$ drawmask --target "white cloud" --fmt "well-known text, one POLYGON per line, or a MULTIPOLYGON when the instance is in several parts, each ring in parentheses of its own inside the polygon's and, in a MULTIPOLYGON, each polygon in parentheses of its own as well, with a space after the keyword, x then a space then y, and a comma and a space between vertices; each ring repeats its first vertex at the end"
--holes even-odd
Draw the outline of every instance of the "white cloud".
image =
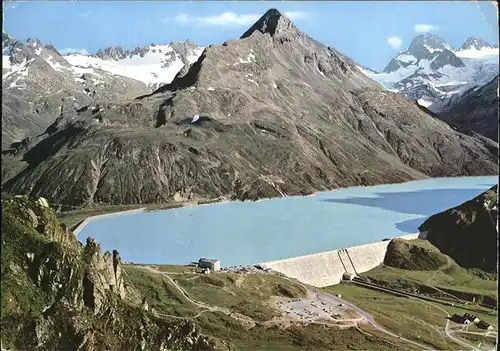
MULTIPOLYGON (((184 13, 179 14, 173 18, 169 17, 163 19, 163 22, 174 22, 178 24, 203 25, 208 26, 249 26, 256 22, 262 15, 260 14, 242 14, 240 15, 233 12, 224 12, 219 15, 203 16, 194 16, 184 13)), ((301 20, 309 17, 308 13, 297 11, 289 11, 284 14, 291 20, 301 20)))
POLYGON ((387 41, 388 44, 395 49, 400 49, 402 45, 402 40, 400 37, 394 36, 392 36, 388 38, 387 41))
POLYGON ((58 50, 61 55, 65 55, 75 53, 82 55, 89 55, 88 51, 86 49, 82 48, 79 49, 75 48, 63 48, 65 49, 60 49, 58 50))
POLYGON ((290 12, 285 12, 285 16, 289 18, 291 20, 295 21, 309 18, 310 17, 310 13, 298 11, 288 11, 290 12))
POLYGON ((424 33, 437 30, 437 26, 429 24, 415 24, 414 27, 415 32, 420 33, 424 33))

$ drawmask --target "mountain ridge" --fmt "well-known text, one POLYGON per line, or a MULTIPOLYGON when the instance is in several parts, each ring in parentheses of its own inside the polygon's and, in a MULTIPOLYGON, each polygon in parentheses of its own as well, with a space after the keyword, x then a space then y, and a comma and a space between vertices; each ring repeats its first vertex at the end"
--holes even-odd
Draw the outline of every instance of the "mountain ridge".
POLYGON ((402 51, 391 60, 382 72, 378 73, 371 70, 364 71, 370 78, 374 79, 389 90, 401 93, 433 111, 438 113, 448 109, 460 100, 465 92, 472 89, 486 84, 499 73, 498 56, 498 49, 479 38, 473 37, 467 38, 458 51, 435 34, 423 34, 414 38, 407 50, 402 51))
MULTIPOLYGON (((150 203, 221 198, 240 200, 303 194, 353 185, 370 185, 400 182, 432 176, 482 175, 495 173, 498 144, 492 146, 480 139, 459 133, 406 98, 384 90, 379 84, 365 76, 353 61, 333 48, 323 45, 293 27, 293 31, 272 31, 274 35, 256 30, 246 37, 207 47, 196 61, 170 83, 153 92, 131 100, 87 107, 64 115, 48 129, 41 140, 14 151, 9 157, 16 169, 2 185, 10 193, 41 194, 62 206, 92 206, 96 204, 150 203)), ((251 28, 263 28, 261 18, 251 28)))
POLYGON ((2 75, 2 90, 3 94, 2 103, 3 110, 2 121, 2 150, 8 149, 13 142, 20 142, 27 137, 35 137, 43 133, 56 119, 63 111, 80 109, 82 105, 97 104, 107 100, 117 100, 131 98, 150 91, 148 87, 141 82, 124 77, 113 75, 101 70, 91 71, 70 65, 51 44, 42 44, 38 39, 29 39, 24 43, 15 39, 7 34, 3 36, 2 75))

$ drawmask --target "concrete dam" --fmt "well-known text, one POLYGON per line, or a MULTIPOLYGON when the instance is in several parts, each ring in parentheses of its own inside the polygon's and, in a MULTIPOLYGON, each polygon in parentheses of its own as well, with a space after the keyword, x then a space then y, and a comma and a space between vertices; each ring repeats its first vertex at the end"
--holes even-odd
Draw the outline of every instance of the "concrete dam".
MULTIPOLYGON (((370 270, 381 264, 385 256, 387 247, 390 241, 390 240, 341 249, 291 258, 275 261, 263 263, 261 265, 279 272, 303 282, 318 287, 323 287, 338 284, 342 279, 344 273, 353 273, 357 275, 370 270)), ((416 233, 398 237, 407 240, 411 240, 419 238, 420 233, 416 233)))

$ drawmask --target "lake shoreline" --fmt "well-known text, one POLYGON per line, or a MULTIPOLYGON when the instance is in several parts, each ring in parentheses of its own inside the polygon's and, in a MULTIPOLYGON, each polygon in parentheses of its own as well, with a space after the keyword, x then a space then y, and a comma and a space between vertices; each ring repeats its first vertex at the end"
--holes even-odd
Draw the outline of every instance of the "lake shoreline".
MULTIPOLYGON (((100 218, 117 216, 125 214, 130 214, 146 212, 154 212, 175 210, 213 205, 236 203, 261 203, 266 201, 279 200, 287 198, 293 198, 314 197, 324 193, 329 193, 341 190, 350 189, 364 189, 372 187, 404 185, 410 183, 434 180, 446 179, 479 178, 483 178, 498 177, 498 175, 491 175, 489 176, 483 176, 465 177, 461 176, 455 177, 447 177, 427 178, 414 180, 398 183, 384 183, 376 185, 359 185, 323 191, 319 191, 305 195, 295 195, 285 196, 266 198, 262 198, 255 200, 232 200, 225 198, 220 198, 220 201, 202 200, 207 202, 199 203, 196 201, 188 201, 184 203, 178 203, 178 206, 170 208, 149 209, 147 204, 138 209, 124 210, 88 216, 73 229, 74 236, 78 236, 83 229, 92 221, 100 218)), ((154 206, 159 204, 149 205, 150 206, 154 206)), ((135 204, 129 206, 136 206, 135 204)))

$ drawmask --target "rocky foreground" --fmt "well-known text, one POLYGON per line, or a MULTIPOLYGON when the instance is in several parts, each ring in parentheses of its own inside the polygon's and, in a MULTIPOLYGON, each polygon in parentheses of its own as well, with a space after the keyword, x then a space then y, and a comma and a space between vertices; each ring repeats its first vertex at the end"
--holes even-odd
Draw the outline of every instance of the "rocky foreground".
POLYGON ((497 174, 498 144, 488 139, 464 134, 456 130, 413 101, 384 89, 362 73, 354 62, 337 51, 310 38, 275 9, 269 11, 238 39, 206 48, 197 62, 181 71, 171 83, 138 98, 83 106, 78 110, 64 110, 44 134, 27 139, 2 154, 2 188, 9 193, 43 196, 67 208, 91 206, 98 204, 140 204, 215 198, 252 199, 312 193, 346 186, 401 182, 429 177, 486 175, 497 174))
POLYGON ((210 337, 202 335, 199 329, 191 322, 182 320, 167 320, 156 317, 139 305, 132 303, 138 298, 128 299, 128 292, 132 287, 124 285, 119 254, 115 251, 102 254, 99 245, 90 238, 85 246, 79 243, 70 231, 58 222, 53 211, 42 201, 36 202, 24 197, 4 197, 2 202, 1 303, 1 338, 2 350, 186 350, 226 350, 226 344, 210 337))

